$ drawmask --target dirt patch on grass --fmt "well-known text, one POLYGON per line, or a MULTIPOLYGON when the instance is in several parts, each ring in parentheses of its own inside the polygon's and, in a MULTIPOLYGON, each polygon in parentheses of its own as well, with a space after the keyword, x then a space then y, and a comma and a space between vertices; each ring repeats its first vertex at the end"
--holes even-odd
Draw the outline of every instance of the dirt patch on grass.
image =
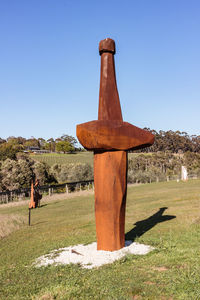
POLYGON ((196 224, 200 224, 200 218, 196 218, 198 219, 195 219, 193 223, 196 224))
POLYGON ((153 270, 160 272, 166 271, 169 269, 164 266, 160 266, 162 267, 153 267, 153 270))
POLYGON ((50 294, 46 294, 38 298, 38 300, 54 300, 55 298, 50 294))
POLYGON ((147 281, 143 283, 146 283, 144 284, 151 285, 155 285, 155 282, 147 281))
POLYGON ((16 215, 0 215, 0 239, 5 237, 9 235, 12 232, 17 230, 25 223, 26 219, 24 216, 16 215))
POLYGON ((176 268, 179 269, 186 269, 187 267, 187 265, 185 264, 181 264, 183 265, 177 265, 176 268))
POLYGON ((139 295, 135 295, 131 298, 134 300, 141 300, 142 298, 143 297, 139 295))

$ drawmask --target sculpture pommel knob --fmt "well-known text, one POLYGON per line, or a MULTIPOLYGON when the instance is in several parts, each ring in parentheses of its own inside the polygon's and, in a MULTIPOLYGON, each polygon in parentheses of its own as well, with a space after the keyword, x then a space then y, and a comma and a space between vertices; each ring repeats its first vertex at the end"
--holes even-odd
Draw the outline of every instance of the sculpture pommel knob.
POLYGON ((99 46, 99 51, 100 55, 105 52, 109 52, 115 54, 115 44, 114 40, 110 39, 111 38, 107 38, 105 39, 100 41, 99 46))

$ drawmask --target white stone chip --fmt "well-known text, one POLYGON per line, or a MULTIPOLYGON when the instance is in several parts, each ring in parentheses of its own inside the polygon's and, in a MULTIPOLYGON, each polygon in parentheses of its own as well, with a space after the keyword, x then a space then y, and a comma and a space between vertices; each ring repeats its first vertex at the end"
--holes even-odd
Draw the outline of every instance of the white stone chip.
POLYGON ((63 264, 63 265, 72 263, 75 264, 80 264, 84 268, 91 269, 95 267, 99 267, 105 264, 113 263, 114 261, 119 259, 123 257, 128 254, 140 255, 144 255, 148 253, 154 249, 153 247, 146 245, 130 241, 125 241, 125 247, 119 250, 114 251, 110 252, 110 251, 97 250, 97 244, 98 243, 94 242, 88 245, 83 245, 81 244, 64 248, 57 249, 52 251, 48 254, 40 257, 36 259, 35 266, 38 267, 45 266, 53 264, 58 265, 63 264))

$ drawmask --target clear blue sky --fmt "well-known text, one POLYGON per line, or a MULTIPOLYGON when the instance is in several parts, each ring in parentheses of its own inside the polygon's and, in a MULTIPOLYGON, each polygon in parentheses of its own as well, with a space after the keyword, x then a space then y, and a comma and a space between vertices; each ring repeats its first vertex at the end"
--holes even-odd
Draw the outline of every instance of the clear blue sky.
POLYGON ((109 37, 115 39, 117 52, 115 57, 117 81, 124 120, 142 128, 147 127, 158 130, 176 130, 185 131, 191 134, 200 134, 200 0, 109 0, 105 1, 91 0, 0 0, 0 137, 5 138, 9 136, 56 138, 64 133, 75 136, 76 132, 76 124, 97 119, 100 71, 100 57, 98 53, 98 44, 100 40, 109 37))

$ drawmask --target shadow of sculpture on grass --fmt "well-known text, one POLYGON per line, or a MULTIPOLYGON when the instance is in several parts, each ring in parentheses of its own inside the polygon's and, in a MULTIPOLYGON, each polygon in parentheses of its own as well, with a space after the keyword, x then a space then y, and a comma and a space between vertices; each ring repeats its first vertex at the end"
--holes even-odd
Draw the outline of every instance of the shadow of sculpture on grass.
POLYGON ((41 208, 47 206, 49 204, 42 204, 42 206, 41 204, 39 208, 41 208))
POLYGON ((164 211, 169 207, 162 207, 154 214, 148 218, 141 221, 139 221, 134 224, 136 226, 128 232, 126 233, 125 238, 126 240, 130 240, 134 241, 136 238, 141 236, 152 228, 159 223, 171 220, 175 218, 176 218, 176 216, 170 215, 163 215, 164 211))

